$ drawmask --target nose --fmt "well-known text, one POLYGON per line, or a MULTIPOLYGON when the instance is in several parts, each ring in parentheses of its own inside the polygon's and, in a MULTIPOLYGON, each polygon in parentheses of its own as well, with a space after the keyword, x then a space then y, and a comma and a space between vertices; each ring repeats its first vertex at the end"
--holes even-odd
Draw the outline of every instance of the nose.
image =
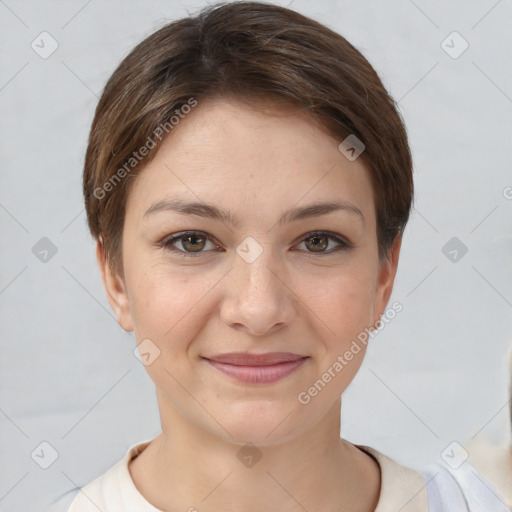
POLYGON ((221 307, 221 318, 227 326, 244 331, 249 335, 256 336, 263 336, 268 335, 291 323, 296 314, 296 306, 297 300, 283 272, 273 270, 272 259, 269 254, 270 250, 266 250, 254 261, 249 263, 236 255, 234 263, 234 267, 227 277, 227 287, 221 307))

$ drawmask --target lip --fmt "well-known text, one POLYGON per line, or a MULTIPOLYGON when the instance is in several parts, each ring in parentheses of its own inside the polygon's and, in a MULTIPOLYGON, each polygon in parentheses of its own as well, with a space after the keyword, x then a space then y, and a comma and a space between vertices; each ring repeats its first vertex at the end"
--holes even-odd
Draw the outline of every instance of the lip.
POLYGON ((274 353, 258 354, 238 353, 224 354, 208 358, 204 358, 209 365, 223 373, 242 382, 249 383, 271 383, 276 382, 284 378, 300 368, 309 357, 296 354, 286 353, 274 353))
POLYGON ((234 352, 211 356, 206 359, 220 363, 242 366, 265 366, 274 365, 279 363, 296 361, 305 357, 304 355, 286 352, 271 352, 259 354, 254 354, 246 352, 234 352))

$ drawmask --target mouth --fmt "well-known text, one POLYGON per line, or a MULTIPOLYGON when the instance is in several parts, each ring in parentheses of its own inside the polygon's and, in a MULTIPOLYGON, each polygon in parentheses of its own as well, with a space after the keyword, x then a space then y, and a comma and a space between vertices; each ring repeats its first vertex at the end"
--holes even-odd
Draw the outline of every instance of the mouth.
POLYGON ((234 353, 212 356, 209 358, 203 358, 208 364, 217 370, 239 381, 247 383, 272 383, 280 380, 291 374, 300 368, 309 357, 297 354, 278 352, 262 354, 234 353))

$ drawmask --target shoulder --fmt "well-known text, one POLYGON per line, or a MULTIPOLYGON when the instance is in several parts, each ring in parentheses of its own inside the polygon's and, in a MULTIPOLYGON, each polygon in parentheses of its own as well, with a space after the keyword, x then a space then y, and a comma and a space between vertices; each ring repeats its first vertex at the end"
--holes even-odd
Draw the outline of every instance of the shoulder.
MULTIPOLYGON (((402 465, 383 453, 371 447, 360 445, 355 445, 376 459, 379 465, 381 474, 381 482, 379 498, 375 512, 429 512, 427 494, 425 488, 425 483, 422 475, 417 471, 409 467, 402 465)), ((465 512, 463 509, 456 512, 465 512)))
POLYGON ((114 496, 120 492, 118 480, 119 464, 123 462, 121 460, 102 475, 80 488, 73 489, 69 491, 55 502, 52 505, 46 512, 98 512, 98 510, 107 512, 106 504, 110 501, 116 502, 114 496))
POLYGON ((491 483, 489 482, 467 461, 456 470, 452 470, 448 467, 438 463, 431 463, 425 467, 418 470, 403 465, 375 449, 367 446, 355 445, 375 457, 381 469, 381 488, 379 500, 375 512, 386 512, 394 510, 422 512, 511 512, 510 508, 491 483))
POLYGON ((134 510, 138 512, 150 512, 159 511, 146 502, 138 492, 131 478, 128 468, 128 462, 135 457, 148 445, 150 441, 144 441, 130 447, 124 457, 103 474, 81 488, 71 490, 56 502, 52 506, 47 512, 96 512, 100 511, 105 512, 128 512, 134 510))

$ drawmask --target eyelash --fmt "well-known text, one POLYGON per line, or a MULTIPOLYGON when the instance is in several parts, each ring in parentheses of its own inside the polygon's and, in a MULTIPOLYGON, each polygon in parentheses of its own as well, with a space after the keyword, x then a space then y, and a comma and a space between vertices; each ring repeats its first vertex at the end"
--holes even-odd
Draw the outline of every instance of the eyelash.
MULTIPOLYGON (((173 235, 161 241, 158 245, 163 248, 179 254, 184 257, 197 257, 209 251, 190 252, 178 249, 171 244, 191 236, 199 238, 203 238, 217 245, 208 234, 198 231, 188 231, 173 235)), ((310 255, 315 255, 326 256, 341 251, 351 249, 353 245, 337 236, 336 234, 326 231, 314 231, 307 233, 307 236, 303 237, 300 242, 316 237, 326 237, 340 244, 336 247, 327 251, 321 252, 305 251, 310 255)))

